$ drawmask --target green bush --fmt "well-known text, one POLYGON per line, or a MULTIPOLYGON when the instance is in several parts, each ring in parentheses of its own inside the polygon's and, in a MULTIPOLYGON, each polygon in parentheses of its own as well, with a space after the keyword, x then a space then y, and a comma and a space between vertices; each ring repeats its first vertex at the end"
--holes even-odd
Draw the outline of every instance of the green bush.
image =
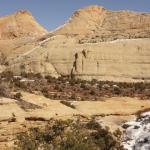
POLYGON ((103 128, 97 123, 93 120, 89 123, 84 123, 79 120, 75 121, 69 120, 65 121, 59 120, 51 120, 45 128, 41 129, 37 128, 33 128, 26 132, 19 134, 15 143, 16 144, 15 149, 20 150, 36 150, 40 149, 47 150, 123 150, 122 146, 121 146, 119 141, 120 136, 120 132, 118 131, 113 134, 109 132, 108 128, 103 128))

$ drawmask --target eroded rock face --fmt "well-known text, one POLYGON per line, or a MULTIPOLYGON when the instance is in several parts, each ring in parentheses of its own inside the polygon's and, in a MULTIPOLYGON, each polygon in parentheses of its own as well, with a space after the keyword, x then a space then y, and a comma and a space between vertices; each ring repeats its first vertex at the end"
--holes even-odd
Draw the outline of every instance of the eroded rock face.
POLYGON ((78 78, 89 80, 93 79, 104 80, 123 81, 127 82, 140 81, 149 81, 150 77, 149 75, 150 73, 150 61, 149 63, 150 49, 149 51, 150 46, 149 39, 123 40, 121 41, 107 42, 91 44, 78 44, 73 41, 72 42, 72 38, 68 39, 55 37, 55 38, 45 43, 44 47, 38 47, 34 49, 27 55, 19 55, 23 57, 18 58, 18 57, 10 62, 10 68, 13 68, 12 71, 15 70, 16 73, 21 71, 21 67, 23 64, 25 71, 30 72, 30 71, 48 74, 53 74, 53 72, 49 72, 46 70, 52 66, 57 74, 62 75, 73 75, 78 78), (13 63, 14 67, 11 67, 13 63), (44 72, 42 68, 45 68, 44 72))
MULTIPOLYGON (((32 45, 28 51, 22 54, 13 57, 9 60, 9 64, 6 70, 8 70, 13 72, 17 75, 21 75, 20 74, 25 72, 26 73, 35 73, 33 74, 39 73, 43 75, 49 75, 54 77, 58 77, 59 75, 58 73, 52 64, 49 57, 47 50, 43 47, 43 48, 37 45, 36 47, 32 48, 32 45)), ((28 46, 24 48, 28 48, 28 46)))
MULTIPOLYGON (((16 67, 14 70, 14 63, 8 64, 9 60, 10 62, 10 57, 12 57, 12 55, 16 55, 13 57, 15 61, 16 60, 17 60, 18 55, 25 53, 31 49, 34 49, 36 46, 36 39, 38 39, 48 33, 46 29, 45 29, 39 24, 36 21, 30 12, 28 11, 21 10, 11 15, 5 17, 1 17, 0 20, 0 72, 4 71, 4 68, 8 69, 9 68, 14 71, 14 73, 20 72, 24 70, 23 68, 24 62, 19 61, 19 64, 16 64, 22 67, 16 67), (29 46, 25 48, 27 49, 24 49, 24 45, 28 44, 27 45, 29 46), (35 44, 31 44, 29 43, 34 43, 35 44)), ((43 67, 43 61, 42 64, 40 59, 37 63, 37 61, 33 60, 32 62, 26 62, 25 69, 28 73, 29 70, 30 72, 35 71, 35 73, 41 71, 41 73, 43 73, 45 69, 48 73, 51 68, 53 73, 53 67, 49 67, 52 65, 50 64, 48 68, 45 62, 44 66, 46 67, 43 67), (37 71, 39 67, 42 68, 38 71, 37 71)))
POLYGON ((99 44, 85 45, 82 51, 76 53, 74 58, 75 60, 73 66, 72 74, 73 74, 77 77, 85 79, 91 79, 95 78, 95 79, 119 81, 132 81, 141 80, 143 79, 148 80, 150 79, 149 72, 150 65, 149 58, 150 50, 149 52, 150 44, 149 45, 150 40, 149 39, 145 40, 139 40, 141 39, 137 40, 125 40, 121 41, 109 42, 99 44))
POLYGON ((68 20, 64 26, 57 30, 56 30, 55 34, 72 35, 84 35, 91 34, 96 28, 96 26, 101 25, 104 19, 104 18, 106 11, 103 7, 95 6, 91 6, 79 10, 74 13, 72 17, 68 20))
MULTIPOLYGON (((38 24, 32 15, 29 11, 22 10, 8 16, 2 17, 0 17, 0 65, 3 65, 7 63, 7 61, 6 61, 9 56, 14 54, 18 52, 17 48, 21 47, 26 44, 31 42, 32 41, 36 38, 38 38, 41 36, 45 35, 47 32, 42 26, 38 24), (5 57, 5 61, 4 63, 4 59, 5 57)), ((6 66, 0 66, 0 72, 4 70, 2 69, 6 66)))
MULTIPOLYGON (((22 42, 16 40, 11 40, 11 45, 8 49, 14 53, 8 53, 8 64, 7 69, 11 70, 18 75, 22 72, 31 72, 40 73, 46 75, 72 75, 78 78, 90 80, 93 79, 131 82, 136 81, 149 81, 150 77, 150 41, 150 13, 140 13, 128 11, 111 11, 99 6, 90 6, 79 10, 69 19, 69 21, 58 29, 46 35, 33 40, 26 40, 22 42)), ((2 47, 0 43, 0 48, 2 47)), ((21 12, 21 14, 25 12, 21 12)))
MULTIPOLYGON (((142 81, 142 79, 149 80, 149 67, 150 69, 149 55, 150 43, 149 45, 150 29, 150 13, 140 13, 129 11, 111 11, 99 6, 90 6, 76 11, 66 24, 59 29, 54 32, 54 34, 59 35, 64 35, 69 37, 65 44, 60 43, 57 49, 62 49, 62 54, 60 50, 59 59, 62 61, 61 68, 59 63, 57 63, 55 57, 53 57, 53 64, 60 74, 64 74, 68 75, 68 71, 69 72, 74 75, 79 78, 86 79, 93 79, 123 81, 142 81), (73 44, 70 37, 77 40, 73 44), (68 64, 68 63, 72 63, 72 69, 68 64), (68 52, 67 56, 65 55, 67 50, 68 52), (67 69, 64 67, 68 66, 69 66, 67 69), (60 70, 64 68, 63 71, 60 70), (69 68, 69 71, 67 70, 69 68)), ((51 48, 50 41, 48 45, 49 51, 51 48)), ((55 51, 53 54, 57 57, 55 51)))
POLYGON ((47 32, 43 27, 39 25, 33 17, 30 12, 22 10, 21 10, 9 16, 3 17, 0 18, 0 40, 6 40, 18 38, 25 37, 37 37, 46 34, 47 32))
POLYGON ((149 38, 150 36, 150 21, 149 23, 150 18, 150 14, 148 13, 140 13, 129 11, 111 11, 99 6, 90 6, 79 10, 75 12, 68 22, 61 28, 56 31, 57 34, 72 35, 74 35, 81 36, 80 43, 85 43, 89 42, 90 43, 94 43, 104 41, 112 41, 118 39, 122 39, 143 38, 149 38))

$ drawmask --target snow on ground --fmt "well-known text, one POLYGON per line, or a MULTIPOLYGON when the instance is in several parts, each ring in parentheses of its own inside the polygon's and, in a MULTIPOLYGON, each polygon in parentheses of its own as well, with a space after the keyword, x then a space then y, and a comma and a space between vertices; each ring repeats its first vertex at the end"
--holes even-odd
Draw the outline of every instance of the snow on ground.
POLYGON ((128 127, 127 128, 125 132, 125 134, 123 138, 123 142, 124 148, 126 148, 128 150, 150 150, 150 112, 145 112, 147 113, 144 113, 138 118, 130 122, 125 123, 124 126, 128 127))
POLYGON ((134 41, 138 40, 149 39, 147 38, 137 38, 135 39, 118 39, 111 41, 108 42, 110 43, 114 43, 127 41, 132 41, 130 40, 134 41))

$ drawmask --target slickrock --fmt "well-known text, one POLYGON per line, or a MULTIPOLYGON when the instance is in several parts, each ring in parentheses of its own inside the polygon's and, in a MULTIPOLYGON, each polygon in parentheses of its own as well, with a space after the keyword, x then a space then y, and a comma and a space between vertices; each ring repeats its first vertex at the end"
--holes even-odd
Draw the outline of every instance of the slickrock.
POLYGON ((25 102, 31 105, 35 105, 39 107, 29 107, 25 110, 18 104, 17 100, 5 98, 0 97, 0 149, 5 150, 9 150, 13 149, 16 136, 19 133, 27 131, 30 127, 41 127, 45 125, 50 118, 59 119, 77 119, 77 117, 81 115, 85 118, 89 118, 94 115, 95 115, 97 119, 102 125, 111 127, 112 131, 116 129, 121 126, 124 122, 129 120, 133 118, 136 113, 140 110, 144 110, 150 107, 150 101, 146 100, 141 101, 136 98, 120 97, 107 98, 102 101, 71 101, 75 107, 75 110, 63 104, 58 100, 52 100, 44 97, 44 96, 21 92, 23 96, 22 98, 25 102), (124 106, 124 109, 121 108, 124 106))

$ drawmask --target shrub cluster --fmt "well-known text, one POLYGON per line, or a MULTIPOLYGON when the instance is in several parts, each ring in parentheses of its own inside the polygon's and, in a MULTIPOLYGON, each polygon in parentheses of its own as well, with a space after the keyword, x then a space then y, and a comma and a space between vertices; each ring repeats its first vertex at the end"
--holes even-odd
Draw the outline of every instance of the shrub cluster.
MULTIPOLYGON (((9 95, 7 91, 3 92, 2 88, 5 89, 9 89, 9 91, 22 90, 32 93, 32 92, 37 91, 44 95, 45 96, 51 99, 70 100, 100 100, 101 97, 125 96, 130 97, 137 97, 141 99, 149 99, 150 97, 150 83, 146 83, 142 82, 138 83, 127 83, 121 82, 103 81, 91 80, 93 81, 88 81, 77 79, 72 79, 69 77, 60 77, 57 79, 53 77, 49 76, 44 77, 39 74, 31 74, 33 73, 28 74, 24 73, 20 78, 15 78, 11 72, 5 72, 1 74, 0 75, 0 95, 2 96, 9 95), (1 87, 2 82, 4 87, 4 85, 10 85, 6 87, 8 88, 1 87), (21 78, 26 79, 25 81, 22 81, 21 78)), ((17 97, 19 96, 18 94, 17 97)))
POLYGON ((79 120, 75 121, 69 120, 65 121, 59 120, 51 120, 47 125, 45 128, 41 129, 37 128, 33 128, 28 131, 24 133, 19 134, 15 143, 16 144, 15 149, 20 150, 36 150, 40 149, 47 150, 123 150, 123 148, 120 143, 121 134, 122 133, 118 130, 113 133, 110 132, 108 128, 102 128, 100 124, 99 124, 94 120, 92 120, 86 123, 84 123, 79 120))

